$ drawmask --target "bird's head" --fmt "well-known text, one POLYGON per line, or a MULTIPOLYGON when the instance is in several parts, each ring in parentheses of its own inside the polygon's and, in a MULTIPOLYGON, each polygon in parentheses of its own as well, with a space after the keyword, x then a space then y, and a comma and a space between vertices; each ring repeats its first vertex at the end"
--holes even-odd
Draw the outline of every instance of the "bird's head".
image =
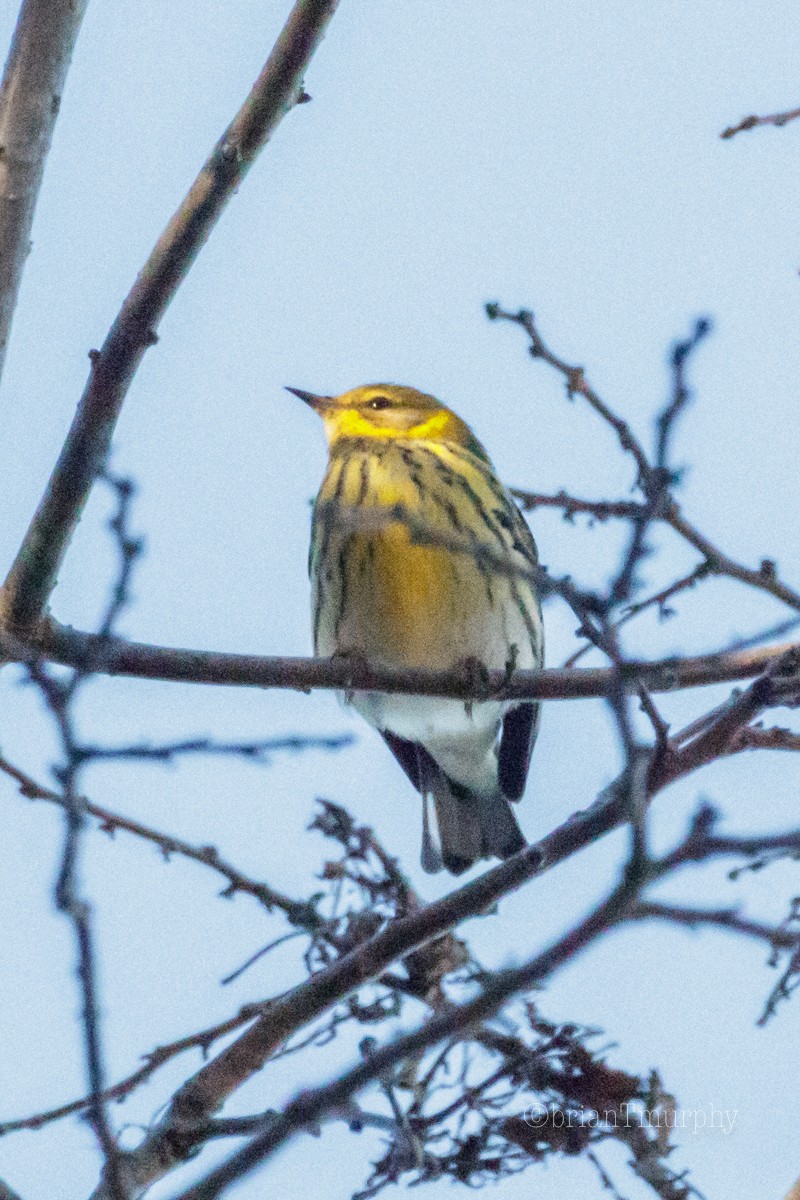
POLYGON ((304 401, 322 417, 328 441, 331 448, 342 439, 355 438, 421 440, 460 445, 484 459, 485 452, 467 424, 434 397, 410 387, 391 384, 370 384, 353 389, 335 397, 318 395, 290 387, 289 391, 304 401))

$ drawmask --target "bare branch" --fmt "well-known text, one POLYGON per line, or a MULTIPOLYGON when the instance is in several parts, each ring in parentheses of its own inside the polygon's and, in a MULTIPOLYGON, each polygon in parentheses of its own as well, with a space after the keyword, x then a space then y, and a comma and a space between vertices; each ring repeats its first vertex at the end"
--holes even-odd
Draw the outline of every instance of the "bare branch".
POLYGON ((728 139, 740 132, 763 126, 771 126, 780 128, 794 120, 800 118, 800 108, 797 108, 774 114, 761 116, 751 115, 743 119, 737 124, 726 128, 719 136, 723 139, 728 139))
POLYGON ((85 823, 85 802, 77 790, 80 767, 74 752, 76 743, 70 702, 82 677, 75 671, 67 682, 55 678, 39 664, 29 666, 30 677, 38 688, 52 716, 60 740, 63 759, 56 771, 63 789, 64 831, 63 849, 54 891, 57 910, 66 915, 72 924, 77 946, 77 974, 81 995, 81 1017, 87 1075, 90 1090, 88 1117, 102 1152, 109 1183, 109 1200, 129 1200, 121 1178, 117 1142, 106 1110, 104 1057, 100 1023, 99 987, 91 906, 81 891, 78 876, 78 866, 81 838, 85 823))
POLYGON ((287 112, 301 99, 303 74, 335 10, 338 0, 296 0, 294 7, 250 95, 218 143, 139 274, 99 352, 93 353, 89 378, 63 449, 0 595, 0 622, 11 628, 29 629, 42 617, 68 545, 94 481, 103 466, 124 398, 145 351, 155 342, 159 322, 202 246, 258 153, 287 112))
MULTIPOLYGON (((781 694, 782 686, 799 686, 791 672, 796 656, 789 655, 727 707, 685 747, 654 757, 648 775, 624 773, 588 810, 575 816, 545 838, 438 901, 402 917, 313 975, 309 980, 273 1003, 262 1017, 178 1090, 162 1120, 138 1148, 125 1156, 124 1176, 130 1184, 143 1189, 189 1156, 198 1144, 199 1130, 234 1090, 263 1065, 288 1037, 346 995, 377 977, 388 967, 474 915, 479 914, 507 894, 630 818, 632 784, 640 777, 641 805, 662 787, 708 761, 707 752, 713 738, 723 745, 735 734, 737 719, 744 724, 781 694)), ((627 871, 622 886, 627 904, 651 876, 648 862, 637 862, 637 870, 627 871)), ((700 854, 698 840, 690 840, 680 849, 682 863, 700 854)), ((652 866, 664 872, 674 864, 665 860, 652 866)), ((521 978, 512 972, 506 976, 514 982, 510 996, 521 978)), ((108 1200, 102 1186, 93 1200, 108 1200)), ((484 996, 493 995, 490 984, 484 996)))
MULTIPOLYGON (((763 1026, 774 1016, 780 1003, 789 999, 792 994, 800 985, 800 897, 794 896, 790 903, 789 911, 780 927, 781 935, 794 937, 794 945, 778 981, 771 990, 757 1024, 763 1026)), ((778 942, 774 942, 768 965, 772 967, 779 967, 780 960, 779 951, 781 947, 778 942)))
POLYGON ((87 0, 23 0, 0 89, 0 377, 3 369, 13 315, 25 264, 30 248, 30 236, 36 204, 73 49, 87 5, 87 0))
MULTIPOLYGON (((233 1017, 209 1028, 156 1048, 143 1056, 143 1065, 118 1083, 105 1089, 102 1099, 107 1102, 124 1100, 140 1085, 146 1081, 163 1065, 178 1055, 192 1049, 199 1049, 205 1054, 215 1041, 257 1017, 264 1010, 264 1004, 251 1004, 245 1006, 233 1017)), ((62 1118, 87 1110, 92 1102, 92 1096, 85 1096, 54 1108, 23 1118, 0 1121, 0 1136, 22 1130, 35 1130, 62 1118)))
POLYGON ((505 311, 496 303, 486 304, 486 312, 489 319, 507 321, 520 326, 530 338, 529 352, 533 358, 541 359, 563 376, 566 382, 567 395, 570 400, 577 395, 582 396, 588 403, 614 431, 623 450, 632 456, 637 466, 639 478, 645 479, 651 470, 647 454, 627 423, 615 413, 611 409, 587 381, 583 367, 569 364, 552 352, 542 339, 535 324, 533 312, 523 309, 516 313, 505 311))
POLYGON ((766 942, 769 946, 796 950, 800 944, 800 932, 790 933, 781 926, 775 926, 749 919, 733 908, 707 909, 645 901, 638 901, 630 910, 630 918, 637 920, 657 919, 695 929, 705 926, 721 929, 766 942))
MULTIPOLYGON (((636 438, 627 422, 620 418, 589 384, 582 367, 572 366, 554 354, 544 342, 536 326, 533 313, 523 309, 516 313, 505 311, 496 303, 485 306, 489 319, 507 321, 522 328, 530 340, 529 353, 535 358, 541 359, 563 376, 566 382, 568 397, 582 396, 590 406, 613 430, 621 446, 634 460, 637 470, 636 483, 647 496, 654 483, 660 486, 657 476, 658 466, 652 464, 640 441, 636 438)), ((670 494, 660 505, 658 515, 703 556, 710 572, 727 576, 770 594, 796 611, 800 611, 800 593, 779 580, 775 563, 768 559, 763 560, 758 569, 751 569, 727 556, 684 517, 675 499, 670 494)))
POLYGON ((730 754, 747 750, 764 749, 800 752, 800 734, 787 728, 778 727, 764 728, 760 726, 747 726, 739 731, 730 743, 728 750, 730 754))
MULTIPOLYGON (((164 647, 117 638, 106 639, 48 621, 27 643, 0 633, 0 658, 13 663, 39 658, 98 673, 188 683, 204 683, 311 691, 315 689, 354 690, 462 698, 571 699, 606 696, 612 685, 613 670, 607 668, 545 669, 538 671, 489 671, 486 675, 486 695, 476 696, 474 678, 466 678, 464 671, 401 670, 350 659, 320 659, 284 656, 270 657, 164 647)), ((793 642, 773 646, 749 648, 731 652, 725 649, 704 655, 653 660, 629 660, 620 665, 622 676, 632 689, 640 683, 655 693, 752 678, 789 650, 793 642)))
POLYGON ((85 762, 98 761, 147 761, 168 764, 181 757, 195 755, 203 755, 211 757, 238 757, 262 764, 268 763, 274 754, 286 752, 294 754, 309 750, 335 751, 353 744, 353 736, 348 734, 325 736, 303 736, 299 735, 262 739, 251 742, 224 742, 208 737, 180 740, 165 744, 134 743, 118 746, 103 746, 83 745, 78 748, 79 757, 85 762))
POLYGON ((553 495, 532 492, 512 487, 511 492, 524 512, 531 511, 541 507, 559 508, 563 510, 565 520, 572 521, 576 514, 583 514, 601 522, 614 518, 636 519, 640 514, 644 505, 635 501, 624 501, 590 500, 577 498, 562 490, 553 495))
POLYGON ((741 694, 735 696, 730 703, 718 710, 719 715, 693 737, 683 741, 680 751, 672 761, 682 773, 693 770, 728 752, 729 747, 742 728, 748 725, 765 709, 780 703, 796 703, 800 684, 800 650, 788 652, 774 663, 741 694))
MULTIPOLYGON (((565 936, 523 966, 497 973, 475 998, 433 1017, 416 1031, 405 1035, 374 1051, 369 1058, 328 1085, 301 1093, 286 1108, 279 1118, 241 1150, 195 1185, 182 1192, 178 1200, 214 1200, 232 1183, 243 1177, 292 1138, 296 1133, 347 1103, 367 1084, 379 1078, 398 1064, 493 1015, 509 997, 548 977, 561 966, 570 961, 599 935, 623 917, 635 894, 635 886, 624 880, 608 898, 565 936)), ((102 1192, 93 1199, 101 1200, 102 1192)))
MULTIPOLYGON (((677 595, 685 590, 693 588, 696 584, 710 574, 710 568, 706 562, 702 562, 685 575, 658 591, 640 601, 629 603, 623 614, 614 624, 614 629, 619 629, 643 612, 653 607, 658 607, 660 617, 664 619, 672 614, 672 610, 668 608, 668 602, 677 595)), ((564 668, 572 667, 593 648, 593 643, 587 642, 565 660, 564 668)))
MULTIPOLYGON (((214 846, 197 846, 98 805, 82 797, 86 813, 98 821, 100 830, 112 835, 119 831, 131 834, 157 846, 166 861, 174 854, 208 867, 222 876, 228 883, 222 894, 227 897, 239 892, 251 895, 270 912, 277 908, 284 912, 292 923, 312 933, 319 929, 323 921, 309 902, 296 900, 278 891, 262 881, 253 880, 224 859, 214 846)), ((17 782, 21 794, 26 798, 45 800, 63 807, 65 802, 62 794, 43 786, 0 754, 0 770, 17 782)))

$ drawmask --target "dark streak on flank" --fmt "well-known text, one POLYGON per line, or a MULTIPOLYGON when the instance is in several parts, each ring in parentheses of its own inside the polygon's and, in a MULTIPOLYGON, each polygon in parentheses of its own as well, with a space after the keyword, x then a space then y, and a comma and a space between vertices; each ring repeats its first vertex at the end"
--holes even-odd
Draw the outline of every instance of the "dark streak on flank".
POLYGON ((349 554, 355 543, 354 535, 349 535, 343 541, 339 551, 337 563, 339 578, 339 586, 338 605, 334 623, 334 639, 338 636, 340 627, 346 608, 348 592, 348 576, 347 561, 349 554))
MULTIPOLYGON (((332 499, 324 502, 325 506, 321 516, 318 512, 319 502, 315 505, 312 544, 312 550, 310 556, 310 568, 314 561, 324 563, 328 556, 330 542, 336 517, 336 505, 340 502, 346 481, 347 463, 345 459, 330 460, 329 473, 338 468, 332 499), (320 521, 322 526, 322 535, 317 544, 317 535, 320 521)), ((325 603, 324 586, 320 571, 317 570, 317 584, 313 618, 313 634, 315 650, 318 644, 320 622, 325 603)))
POLYGON ((479 494, 465 476, 458 476, 457 482, 459 487, 472 503, 473 507, 483 523, 503 550, 507 550, 507 544, 503 532, 493 521, 479 494))
POLYGON ((369 486, 369 462, 366 456, 361 459, 360 468, 360 479, 359 490, 356 502, 356 506, 365 504, 369 486))
MULTIPOLYGON (((469 463, 477 472, 498 504, 491 510, 499 528, 494 526, 477 492, 461 474, 455 476, 457 482, 470 498, 484 522, 498 540, 504 550, 512 549, 527 562, 535 566, 538 562, 535 544, 527 524, 517 508, 491 470, 470 454, 469 463), (510 548, 504 532, 510 535, 510 548)), ((528 592, 529 603, 525 602, 517 579, 509 576, 509 588, 512 599, 522 619, 529 637, 534 657, 538 660, 541 653, 541 620, 538 599, 533 588, 529 585, 524 589, 528 592), (538 615, 538 621, 533 619, 531 605, 538 615)), ((458 457, 466 459, 467 455, 462 452, 458 457)), ((456 447, 447 447, 455 453, 456 447)))

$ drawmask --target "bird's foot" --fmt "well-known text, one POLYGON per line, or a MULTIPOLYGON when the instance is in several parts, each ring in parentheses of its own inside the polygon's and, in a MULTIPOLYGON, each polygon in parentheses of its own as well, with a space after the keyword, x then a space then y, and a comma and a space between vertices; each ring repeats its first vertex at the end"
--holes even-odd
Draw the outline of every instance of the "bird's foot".
POLYGON ((491 689, 489 671, 483 662, 474 656, 468 656, 459 662, 456 668, 462 676, 465 684, 471 695, 465 702, 465 708, 468 716, 472 716, 473 704, 489 698, 492 693, 491 689))
POLYGON ((364 678, 369 673, 371 665, 369 661, 362 651, 355 649, 338 649, 330 656, 332 660, 346 664, 347 670, 342 685, 347 703, 350 703, 356 686, 355 681, 358 677, 364 678))

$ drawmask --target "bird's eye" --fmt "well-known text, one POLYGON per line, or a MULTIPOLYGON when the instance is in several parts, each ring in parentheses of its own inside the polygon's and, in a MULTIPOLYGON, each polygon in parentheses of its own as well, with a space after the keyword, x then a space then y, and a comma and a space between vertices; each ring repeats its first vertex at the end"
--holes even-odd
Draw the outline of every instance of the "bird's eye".
POLYGON ((383 410, 391 406, 391 401, 386 397, 375 397, 368 402, 367 406, 370 410, 377 411, 383 410))

